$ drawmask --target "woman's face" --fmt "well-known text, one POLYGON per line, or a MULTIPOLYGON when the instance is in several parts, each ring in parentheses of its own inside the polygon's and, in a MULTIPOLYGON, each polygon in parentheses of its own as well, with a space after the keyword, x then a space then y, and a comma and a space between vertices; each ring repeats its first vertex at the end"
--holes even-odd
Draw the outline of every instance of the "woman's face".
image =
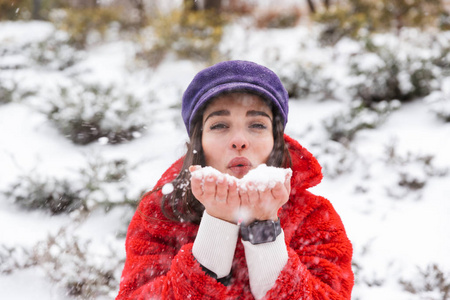
POLYGON ((206 108, 203 115, 202 145, 207 166, 210 166, 224 173, 240 178, 259 165, 267 162, 274 145, 274 140, 272 126, 273 115, 269 106, 259 97, 255 95, 243 93, 232 93, 220 96, 209 104, 206 108))

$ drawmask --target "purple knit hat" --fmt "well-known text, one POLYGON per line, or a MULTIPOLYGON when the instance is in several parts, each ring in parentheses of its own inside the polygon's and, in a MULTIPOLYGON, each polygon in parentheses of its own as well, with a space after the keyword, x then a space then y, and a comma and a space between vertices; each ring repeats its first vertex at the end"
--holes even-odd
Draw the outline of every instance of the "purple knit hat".
POLYGON ((252 62, 235 60, 236 61, 227 61, 218 63, 199 72, 194 78, 184 93, 182 100, 182 116, 188 133, 190 133, 190 126, 200 108, 206 104, 209 100, 223 93, 230 92, 248 92, 260 96, 264 99, 273 103, 278 110, 285 127, 288 117, 288 94, 277 75, 272 71, 265 67, 252 62))

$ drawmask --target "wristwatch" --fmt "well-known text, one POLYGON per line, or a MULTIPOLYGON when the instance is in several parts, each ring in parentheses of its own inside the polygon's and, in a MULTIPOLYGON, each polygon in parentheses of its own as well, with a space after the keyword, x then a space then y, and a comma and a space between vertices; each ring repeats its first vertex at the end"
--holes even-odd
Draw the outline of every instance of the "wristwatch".
POLYGON ((247 226, 241 225, 240 229, 242 240, 247 241, 253 244, 258 244, 271 242, 275 241, 277 237, 281 232, 280 220, 275 221, 271 220, 259 221, 257 220, 247 226))

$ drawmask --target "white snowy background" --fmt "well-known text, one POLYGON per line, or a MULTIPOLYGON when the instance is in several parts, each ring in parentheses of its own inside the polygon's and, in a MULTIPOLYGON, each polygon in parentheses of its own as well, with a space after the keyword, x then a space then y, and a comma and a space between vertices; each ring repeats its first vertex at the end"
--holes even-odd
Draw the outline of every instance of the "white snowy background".
MULTIPOLYGON (((138 202, 141 192, 151 189, 165 169, 184 153, 187 136, 180 115, 180 100, 183 91, 196 73, 206 67, 206 63, 184 60, 169 55, 155 68, 145 67, 136 62, 135 55, 140 45, 112 34, 103 41, 80 52, 68 46, 42 52, 48 59, 47 63, 37 63, 35 48, 42 42, 64 40, 64 35, 48 22, 0 22, 0 85, 4 91, 14 91, 11 101, 0 104, 0 299, 69 299, 68 286, 82 277, 86 286, 100 277, 93 270, 110 272, 110 283, 93 283, 88 299, 113 299, 117 292, 125 254, 124 245, 126 228, 134 210, 133 206, 117 205, 107 210, 97 203, 119 202, 125 198, 138 202), (142 104, 130 121, 145 125, 145 129, 134 132, 132 141, 111 145, 105 137, 86 145, 76 145, 66 137, 48 117, 49 106, 52 102, 64 106, 59 87, 64 86, 74 94, 84 83, 112 87, 118 94, 115 104, 118 110, 127 105, 120 95, 131 94, 142 104), (85 195, 86 214, 75 209, 72 213, 51 214, 48 210, 25 210, 9 192, 17 185, 14 195, 30 193, 30 182, 40 182, 56 189, 64 179, 75 189, 86 184, 84 174, 102 173, 109 162, 124 162, 126 171, 118 182, 99 183, 100 188, 85 195), (77 58, 72 66, 62 69, 61 64, 73 57, 77 58)), ((362 59, 361 68, 375 69, 378 59, 365 55, 360 42, 344 39, 333 47, 320 46, 317 40, 319 30, 311 25, 300 25, 294 28, 258 30, 237 22, 227 27, 219 49, 224 58, 250 60, 266 65, 285 77, 297 78, 294 72, 296 66, 315 71, 314 75, 330 82, 329 93, 311 92, 303 97, 291 99, 287 134, 295 138, 315 155, 323 167, 324 179, 312 192, 328 197, 340 215, 354 247, 355 284, 352 299, 380 300, 450 299, 450 124, 438 117, 439 113, 450 113, 450 74, 438 69, 432 94, 406 103, 382 103, 388 112, 380 116, 368 110, 336 126, 352 126, 351 122, 373 122, 376 128, 358 130, 349 142, 332 141, 325 125, 338 116, 346 116, 355 103, 349 89, 359 78, 350 74, 349 63, 352 59, 362 59)), ((407 29, 399 35, 381 33, 376 39, 380 45, 391 47, 399 57, 411 55, 432 56, 438 50, 423 42, 426 38, 414 29, 407 29)), ((113 115, 105 119, 106 127, 125 125, 113 115)), ((450 31, 437 34, 443 44, 449 47, 450 31)), ((71 110, 67 108, 62 117, 70 118, 71 110)), ((87 103, 88 108, 99 104, 87 103)), ((405 79, 404 88, 409 88, 405 79)))

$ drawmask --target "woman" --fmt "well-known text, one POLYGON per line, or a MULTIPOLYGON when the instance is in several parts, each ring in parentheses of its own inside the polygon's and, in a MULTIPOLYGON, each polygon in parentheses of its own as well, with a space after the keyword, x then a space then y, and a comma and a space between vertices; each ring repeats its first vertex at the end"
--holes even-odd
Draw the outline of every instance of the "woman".
POLYGON ((322 180, 321 168, 316 159, 297 142, 284 134, 288 113, 288 95, 279 79, 272 71, 255 63, 243 61, 226 61, 207 68, 196 75, 183 95, 182 114, 190 139, 186 155, 177 161, 165 172, 152 191, 144 196, 129 226, 126 243, 127 257, 122 277, 118 299, 350 299, 353 282, 351 266, 352 248, 339 217, 328 200, 310 193, 306 190, 322 180), (261 164, 282 168, 292 168, 292 175, 273 187, 260 190, 250 183, 244 188, 238 188, 236 178, 241 178, 261 164), (191 177, 191 172, 199 171, 206 166, 212 167, 220 172, 191 177))

